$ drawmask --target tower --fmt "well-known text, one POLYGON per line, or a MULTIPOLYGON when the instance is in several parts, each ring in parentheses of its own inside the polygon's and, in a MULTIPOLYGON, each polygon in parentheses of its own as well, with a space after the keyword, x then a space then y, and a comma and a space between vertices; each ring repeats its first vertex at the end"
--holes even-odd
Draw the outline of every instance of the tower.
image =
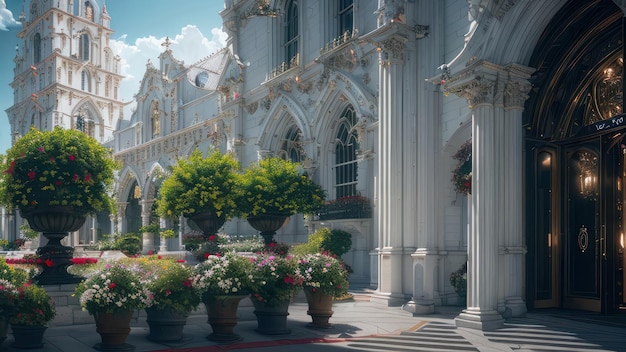
POLYGON ((14 78, 11 84, 14 91, 14 104, 7 111, 13 140, 26 133, 32 126, 41 130, 49 130, 56 126, 81 130, 103 143, 113 139, 113 132, 118 120, 122 118, 123 110, 119 89, 122 78, 120 71, 120 57, 113 54, 110 45, 110 38, 113 32, 110 27, 110 19, 103 0, 25 0, 21 18, 23 27, 18 36, 22 41, 21 47, 16 47, 14 78))

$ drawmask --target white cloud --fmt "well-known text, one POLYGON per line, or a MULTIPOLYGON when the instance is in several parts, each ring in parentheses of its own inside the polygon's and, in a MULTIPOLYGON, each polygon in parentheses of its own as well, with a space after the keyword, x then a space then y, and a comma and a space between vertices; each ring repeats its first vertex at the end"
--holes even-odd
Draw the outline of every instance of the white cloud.
POLYGON ((20 22, 16 21, 13 17, 13 15, 11 11, 6 8, 6 4, 4 0, 0 0, 0 30, 6 31, 9 27, 16 26, 20 25, 20 22))
MULTIPOLYGON (((111 40, 111 47, 114 53, 121 57, 121 73, 126 76, 122 83, 120 94, 123 100, 127 102, 133 100, 133 95, 137 93, 140 83, 145 71, 149 59, 156 68, 160 65, 158 57, 164 50, 162 44, 166 37, 158 38, 151 36, 137 38, 133 44, 126 43, 127 35, 122 35, 116 40, 111 40)), ((218 28, 214 28, 211 33, 211 38, 205 37, 195 25, 187 25, 173 38, 169 38, 171 43, 170 48, 175 58, 189 65, 212 54, 225 46, 227 35, 218 28)), ((134 107, 134 103, 125 108, 125 119, 130 119, 130 109, 134 107)))

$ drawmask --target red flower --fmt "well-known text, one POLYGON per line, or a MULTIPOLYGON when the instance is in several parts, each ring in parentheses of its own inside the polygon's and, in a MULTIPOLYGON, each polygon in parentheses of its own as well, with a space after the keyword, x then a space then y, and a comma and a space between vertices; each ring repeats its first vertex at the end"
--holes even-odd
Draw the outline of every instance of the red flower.
POLYGON ((53 261, 49 258, 45 260, 45 265, 48 267, 52 267, 54 265, 53 261))
POLYGON ((165 292, 166 296, 168 296, 172 293, 171 292, 168 288, 165 292))
POLYGON ((70 161, 74 161, 75 160, 75 156, 72 154, 70 155, 68 156, 70 157, 68 157, 70 161))
POLYGON ((176 262, 179 263, 183 263, 186 261, 183 259, 177 259, 176 262))
POLYGON ((274 248, 276 245, 276 243, 274 242, 270 242, 269 245, 270 248, 274 248))
POLYGON ((72 177, 72 181, 75 182, 78 180, 79 176, 76 174, 75 173, 72 177))
POLYGON ((159 259, 162 259, 162 256, 160 255, 159 254, 157 258, 159 259))
POLYGON ((210 240, 208 241, 213 241, 217 238, 216 237, 215 235, 210 235, 208 239, 210 240))
POLYGON ((192 282, 191 278, 189 278, 182 282, 183 286, 190 287, 192 286, 192 282))
POLYGON ((111 283, 109 286, 110 289, 114 289, 117 285, 115 283, 111 283))
POLYGON ((14 161, 12 161, 8 169, 3 172, 13 175, 15 171, 15 166, 16 162, 14 161))
POLYGON ((39 147, 38 150, 40 152, 44 152, 45 151, 43 147, 39 147))
POLYGON ((42 264, 43 262, 41 258, 37 258, 36 263, 38 264, 42 264))
POLYGON ((27 175, 28 176, 30 180, 34 180, 36 177, 36 172, 31 170, 31 171, 28 172, 27 175))
POLYGON ((92 177, 91 178, 91 174, 87 173, 84 178, 84 181, 87 182, 91 181, 92 177))
POLYGON ((283 278, 285 279, 283 279, 286 284, 294 284, 294 278, 288 275, 283 278))
POLYGON ((204 258, 207 259, 208 258, 210 254, 208 253, 204 253, 204 258))
POLYGON ((60 180, 58 180, 54 183, 59 186, 62 185, 62 181, 60 180))

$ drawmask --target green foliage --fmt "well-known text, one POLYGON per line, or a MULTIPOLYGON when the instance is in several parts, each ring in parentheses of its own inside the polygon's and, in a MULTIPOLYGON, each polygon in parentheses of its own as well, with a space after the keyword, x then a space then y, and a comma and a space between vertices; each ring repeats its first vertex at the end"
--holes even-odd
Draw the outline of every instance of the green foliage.
POLYGON ((39 233, 31 228, 27 221, 25 221, 19 228, 21 233, 23 234, 24 238, 31 239, 29 240, 37 239, 39 235, 39 233))
POLYGON ((334 297, 340 297, 346 294, 349 285, 348 280, 349 273, 341 261, 332 256, 320 253, 306 255, 299 260, 298 275, 302 278, 304 287, 330 295, 334 297))
POLYGON ((191 312, 201 303, 200 291, 192 285, 192 268, 168 259, 159 259, 155 260, 142 261, 143 273, 143 279, 148 288, 152 293, 152 299, 150 307, 158 309, 171 309, 182 314, 191 312))
POLYGON ((176 233, 174 230, 170 229, 166 229, 160 232, 160 236, 166 239, 168 239, 175 238, 177 234, 176 233))
POLYGON ((140 227, 138 231, 141 233, 146 233, 159 234, 160 228, 158 223, 150 223, 152 224, 140 227))
POLYGON ((131 256, 135 255, 141 252, 143 245, 142 237, 136 234, 132 233, 127 233, 116 237, 115 240, 115 245, 116 249, 120 250, 125 254, 131 256))
POLYGON ((129 265, 122 261, 119 261, 103 267, 99 270, 95 272, 85 280, 78 284, 75 289, 75 295, 79 297, 81 307, 93 315, 97 312, 104 312, 113 313, 131 310, 142 309, 149 305, 151 293, 141 280, 141 269, 139 264, 129 265))
POLYGON ((171 173, 164 181, 160 189, 157 201, 157 213, 164 218, 178 218, 181 214, 187 217, 200 212, 211 212, 223 219, 228 219, 233 216, 236 208, 235 198, 234 194, 237 181, 237 172, 239 165, 235 158, 229 154, 221 155, 219 151, 214 151, 207 157, 203 157, 199 150, 195 150, 188 159, 182 159, 172 168, 171 173))
POLYGON ((211 296, 220 295, 241 295, 250 293, 250 275, 253 265, 249 258, 243 256, 233 252, 229 252, 220 257, 212 255, 208 256, 206 260, 198 264, 194 268, 194 276, 193 285, 199 289, 202 295, 202 299, 205 300, 211 296))
POLYGON ((133 256, 141 252, 143 247, 143 243, 142 236, 132 233, 127 233, 123 234, 115 234, 112 236, 103 236, 103 240, 98 241, 97 245, 97 249, 101 251, 110 250, 118 250, 129 256, 133 256))
POLYGON ((307 243, 302 243, 292 246, 291 252, 296 255, 303 256, 309 254, 313 254, 322 252, 322 244, 325 238, 330 236, 331 231, 327 228, 320 228, 309 236, 307 243))
POLYGON ((29 273, 25 270, 17 268, 12 267, 6 263, 6 259, 4 256, 0 258, 0 279, 2 279, 12 283, 17 287, 22 285, 29 281, 30 277, 29 278, 29 273))
POLYGON ((303 256, 303 255, 319 253, 325 251, 329 252, 339 257, 349 251, 352 245, 351 234, 345 231, 336 229, 331 230, 327 228, 320 228, 309 236, 307 243, 302 243, 292 246, 291 252, 297 255, 303 256))
POLYGON ((55 317, 56 313, 54 303, 44 288, 33 284, 27 283, 18 288, 18 296, 16 296, 14 313, 10 318, 10 323, 14 325, 20 325, 37 326, 44 325, 55 317))
POLYGON ((339 257, 348 252, 352 246, 351 233, 342 230, 332 229, 329 234, 324 236, 321 245, 322 249, 327 251, 339 257))
POLYGON ((238 194, 238 216, 242 218, 264 214, 283 214, 292 215, 298 213, 308 214, 312 213, 323 205, 325 197, 324 191, 305 174, 298 172, 299 164, 278 158, 262 159, 259 163, 247 168, 241 177, 240 190, 238 194))
POLYGON ((117 165, 112 159, 110 151, 92 138, 77 130, 67 130, 57 126, 51 131, 40 131, 34 128, 18 140, 7 152, 7 156, 2 165, 4 172, 0 173, 0 184, 4 185, 0 193, 0 203, 10 208, 17 207, 23 212, 51 206, 70 206, 80 215, 91 214, 104 210, 112 210, 112 199, 108 196, 113 180, 113 172, 117 165))
POLYGON ((456 271, 450 274, 450 282, 454 289, 457 294, 462 297, 465 297, 467 293, 467 263, 465 263, 456 271))
POLYGON ((294 257, 289 257, 277 256, 269 254, 261 254, 254 257, 253 268, 251 272, 251 299, 264 302, 270 305, 276 305, 282 302, 290 300, 302 286, 302 279, 297 275, 298 263, 294 257))
POLYGON ((9 242, 8 240, 4 239, 0 239, 0 248, 6 248, 8 246, 9 242))

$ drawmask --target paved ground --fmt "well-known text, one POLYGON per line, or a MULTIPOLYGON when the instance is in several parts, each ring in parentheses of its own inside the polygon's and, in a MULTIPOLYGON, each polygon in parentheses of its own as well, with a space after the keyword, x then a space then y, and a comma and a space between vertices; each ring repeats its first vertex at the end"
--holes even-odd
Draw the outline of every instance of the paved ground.
MULTIPOLYGON (((504 328, 493 332, 483 332, 454 326, 454 317, 460 312, 460 308, 439 306, 435 314, 415 317, 397 307, 391 308, 370 303, 366 296, 357 295, 353 301, 334 303, 333 328, 321 330, 306 328, 311 318, 306 314, 307 306, 304 301, 297 301, 290 306, 289 326, 291 333, 287 335, 267 336, 255 332, 256 322, 251 306, 245 305, 238 310, 240 320, 234 331, 244 337, 241 342, 228 345, 220 345, 205 339, 211 331, 204 314, 193 314, 188 320, 183 341, 166 344, 152 342, 146 339, 148 331, 144 315, 132 322, 132 330, 127 342, 135 347, 134 351, 168 351, 187 352, 240 350, 266 352, 295 351, 301 352, 314 351, 336 352, 343 351, 517 351, 626 351, 626 324, 620 321, 613 324, 597 323, 598 316, 593 314, 557 311, 543 311, 507 321, 504 328)), ((44 348, 32 350, 53 352, 68 351, 95 351, 92 347, 101 341, 93 323, 49 328, 45 335, 44 348)), ((2 351, 19 351, 11 347, 13 339, 11 334, 2 345, 2 351)))

